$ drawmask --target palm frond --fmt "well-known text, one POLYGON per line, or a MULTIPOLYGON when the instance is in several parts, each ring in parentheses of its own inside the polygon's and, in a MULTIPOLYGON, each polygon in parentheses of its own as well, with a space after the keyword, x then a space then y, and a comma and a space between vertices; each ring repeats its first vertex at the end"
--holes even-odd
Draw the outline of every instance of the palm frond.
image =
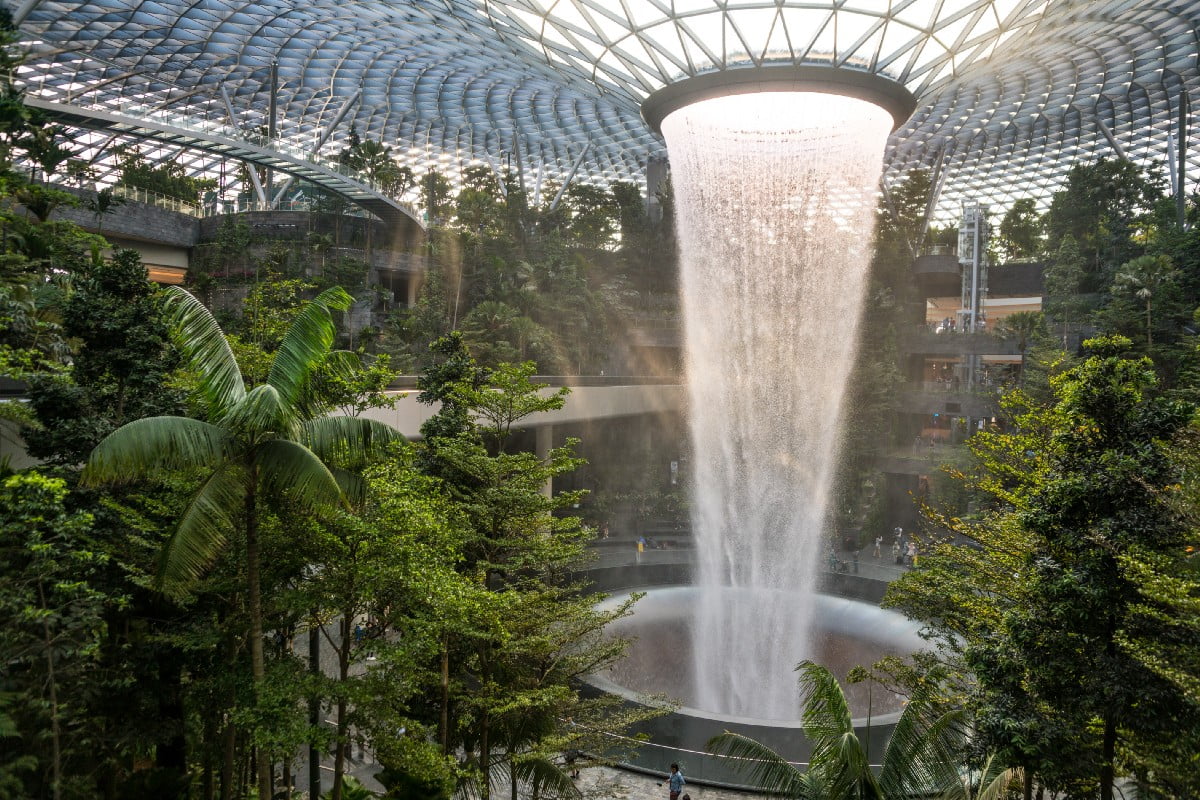
POLYGON ((331 507, 345 501, 339 482, 322 461, 308 448, 297 442, 281 439, 276 439, 262 444, 256 449, 255 460, 264 487, 278 498, 286 495, 289 501, 308 507, 331 507))
POLYGON ((960 745, 963 739, 963 713, 955 710, 935 716, 931 705, 926 698, 918 695, 912 698, 901 714, 889 740, 879 777, 880 784, 890 796, 912 794, 937 795, 961 784, 958 771, 960 745))
POLYGON ((166 311, 171 324, 173 341, 183 354, 188 367, 196 374, 209 419, 218 419, 240 402, 245 392, 244 379, 222 330, 210 312, 198 299, 181 287, 171 286, 166 289, 166 311))
POLYGON ((81 482, 88 486, 128 481, 152 476, 161 471, 214 466, 223 458, 227 437, 223 428, 198 420, 175 416, 160 416, 140 419, 126 424, 111 433, 94 448, 82 473, 81 482))
POLYGON ((347 503, 352 507, 360 507, 366 502, 367 494, 367 482, 359 473, 338 467, 328 467, 334 477, 347 503))
POLYGON ((810 661, 804 661, 796 667, 801 674, 802 699, 803 703, 802 728, 812 745, 810 772, 817 776, 831 796, 838 797, 852 793, 866 797, 880 794, 877 781, 868 763, 866 752, 854 729, 849 705, 837 678, 825 667, 810 661))
MULTIPOLYGON (((459 800, 482 800, 483 794, 482 780, 484 775, 483 771, 472 771, 462 770, 459 774, 454 796, 459 800)), ((508 760, 506 754, 492 754, 488 767, 487 774, 491 786, 497 786, 508 780, 508 760)))
POLYGON ((239 523, 237 515, 244 505, 246 494, 245 474, 233 463, 225 463, 214 470, 197 492, 182 515, 175 530, 161 551, 156 583, 163 593, 176 598, 186 595, 192 585, 205 571, 228 540, 228 535, 239 523))
POLYGON ((802 726, 807 737, 814 742, 835 741, 847 732, 853 732, 852 716, 844 694, 835 676, 826 668, 811 661, 804 661, 796 667, 801 674, 803 712, 802 726))
POLYGON ((976 772, 972 771, 960 776, 958 786, 948 787, 942 795, 942 800, 1002 800, 1008 796, 1008 790, 1014 782, 1024 780, 1025 772, 1018 765, 1004 770, 1003 765, 997 763, 995 754, 991 754, 983 765, 983 769, 976 772))
POLYGON ((268 374, 267 383, 275 388, 288 406, 296 406, 304 395, 306 386, 314 371, 328 355, 334 341, 336 331, 330 309, 344 310, 350 306, 352 299, 341 287, 330 287, 304 306, 290 324, 274 357, 268 374))
POLYGON ((323 460, 339 459, 352 465, 387 455, 388 447, 393 443, 405 441, 403 434, 387 424, 359 417, 329 416, 306 421, 301 426, 299 439, 323 460))
POLYGON ((728 731, 709 740, 706 747, 710 752, 728 758, 727 765, 746 779, 747 783, 766 793, 807 800, 811 799, 812 780, 772 749, 746 736, 728 731))
POLYGON ((968 800, 1002 800, 1007 796, 1009 788, 1015 781, 1024 781, 1024 770, 1018 767, 1002 769, 996 764, 994 754, 987 759, 978 777, 979 786, 977 792, 973 795, 968 795, 968 800))
POLYGON ((269 384, 260 384, 246 394, 242 401, 230 410, 224 421, 228 427, 237 431, 245 438, 251 440, 267 435, 289 435, 294 424, 292 409, 288 407, 276 388, 269 384))
POLYGON ((334 350, 329 352, 323 363, 324 370, 333 376, 345 379, 350 379, 363 369, 363 359, 356 352, 345 350, 334 350))
POLYGON ((832 797, 882 798, 886 796, 870 766, 866 751, 856 733, 850 730, 814 749, 810 771, 820 777, 832 797))
POLYGON ((339 382, 349 385, 363 369, 363 360, 359 354, 344 350, 334 350, 329 352, 312 374, 315 380, 310 380, 305 383, 296 403, 298 415, 303 418, 314 418, 322 415, 330 408, 329 386, 338 387, 339 382))
POLYGON ((545 800, 577 800, 583 796, 577 785, 567 772, 552 761, 545 758, 530 758, 519 761, 515 767, 515 774, 519 785, 522 784, 531 788, 533 796, 541 797, 545 800))

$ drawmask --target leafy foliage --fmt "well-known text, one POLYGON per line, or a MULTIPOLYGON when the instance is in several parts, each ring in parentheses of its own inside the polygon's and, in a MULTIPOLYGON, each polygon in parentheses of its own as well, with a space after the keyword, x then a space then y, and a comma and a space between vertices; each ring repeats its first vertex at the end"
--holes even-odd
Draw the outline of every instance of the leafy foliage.
MULTIPOLYGON (((802 771, 769 748, 740 734, 727 732, 711 739, 707 746, 711 751, 734 759, 730 763, 761 791, 801 800, 882 800, 899 797, 926 796, 968 800, 974 796, 972 780, 963 780, 956 757, 967 734, 960 711, 943 711, 926 690, 911 697, 896 723, 877 772, 872 769, 866 748, 854 729, 848 704, 838 681, 826 668, 807 660, 798 666, 803 692, 802 728, 812 748, 808 771, 802 771)), ((988 769, 980 777, 981 795, 995 795, 1006 790, 1014 775, 1008 772, 995 773, 988 769)))
MULTIPOLYGON (((1156 381, 1149 360, 1120 357, 1130 340, 1114 337, 1090 341, 1091 358, 1051 379, 1056 405, 1043 409, 1017 394, 1008 401, 1018 426, 1013 433, 980 433, 969 441, 980 462, 973 474, 963 476, 994 502, 977 521, 938 518, 940 525, 975 542, 972 548, 946 541, 922 559, 922 568, 890 586, 887 601, 929 625, 929 635, 950 659, 968 668, 974 684, 969 688, 980 742, 1006 763, 1026 766, 1049 787, 1111 796, 1113 776, 1123 768, 1147 782, 1176 780, 1184 771, 1179 763, 1168 768, 1157 745, 1167 731, 1193 730, 1199 707, 1119 646, 1137 630, 1144 638, 1154 616, 1144 599, 1159 580, 1150 565, 1164 568, 1181 557, 1189 529, 1172 498, 1178 490, 1179 467, 1170 455, 1169 442, 1185 429, 1194 409, 1152 394, 1156 381), (1068 763, 1057 757, 1066 749, 1074 754, 1068 763)), ((1168 640, 1180 634, 1158 629, 1168 640)))
POLYGON ((188 176, 182 165, 172 162, 157 164, 149 164, 137 147, 127 147, 118 150, 120 173, 117 184, 148 191, 167 197, 199 205, 204 192, 217 188, 218 182, 214 179, 188 176))

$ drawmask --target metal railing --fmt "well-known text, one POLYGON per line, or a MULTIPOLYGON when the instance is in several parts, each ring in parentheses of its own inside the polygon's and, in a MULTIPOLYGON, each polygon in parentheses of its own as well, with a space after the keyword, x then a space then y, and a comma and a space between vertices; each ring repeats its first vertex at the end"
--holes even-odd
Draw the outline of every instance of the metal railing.
POLYGON ((138 202, 166 209, 198 218, 205 216, 199 204, 193 203, 145 189, 121 184, 117 184, 110 188, 113 196, 129 201, 138 202))
MULTIPOLYGON (((113 196, 129 201, 138 202, 200 218, 204 218, 236 213, 283 211, 321 212, 319 205, 308 200, 282 201, 274 204, 240 198, 235 200, 220 199, 202 204, 186 201, 149 190, 117 183, 111 187, 113 196)), ((343 216, 369 218, 374 216, 369 212, 351 204, 337 212, 343 216)))
POLYGON ((118 106, 99 102, 83 103, 83 93, 77 95, 65 94, 54 83, 47 84, 48 75, 43 74, 36 80, 25 84, 30 97, 52 103, 65 103, 103 113, 118 115, 194 133, 202 137, 215 137, 244 142, 249 145, 278 153, 291 159, 330 170, 359 183, 407 210, 415 218, 420 218, 421 212, 415 203, 395 197, 383 191, 368 175, 348 167, 336 159, 316 154, 304 147, 280 138, 269 140, 264 136, 232 126, 223 112, 206 105, 200 111, 204 116, 180 113, 164 107, 156 107, 122 98, 118 106))

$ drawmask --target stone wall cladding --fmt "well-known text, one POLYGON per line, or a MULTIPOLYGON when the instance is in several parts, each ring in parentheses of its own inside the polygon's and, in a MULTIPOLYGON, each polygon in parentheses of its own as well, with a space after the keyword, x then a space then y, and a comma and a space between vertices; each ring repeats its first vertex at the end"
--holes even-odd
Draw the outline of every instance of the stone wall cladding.
MULTIPOLYGON (((201 220, 186 214, 139 202, 128 201, 107 212, 100 221, 99 232, 130 239, 146 241, 187 248, 194 247, 199 240, 201 220)), ((98 231, 96 215, 81 204, 80 207, 59 209, 52 217, 73 222, 90 231, 98 231)), ((60 186, 55 186, 78 196, 84 201, 95 195, 89 190, 78 190, 60 186)))

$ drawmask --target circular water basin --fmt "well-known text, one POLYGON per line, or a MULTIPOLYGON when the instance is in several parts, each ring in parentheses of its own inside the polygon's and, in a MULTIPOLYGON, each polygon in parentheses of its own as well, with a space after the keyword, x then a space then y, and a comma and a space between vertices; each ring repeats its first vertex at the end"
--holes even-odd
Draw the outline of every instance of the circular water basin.
MULTIPOLYGON (((734 715, 718 704, 711 708, 699 701, 693 678, 693 630, 695 610, 701 606, 697 587, 673 587, 649 589, 634 607, 633 614, 609 626, 610 633, 632 640, 626 657, 603 673, 593 676, 592 681, 598 688, 635 700, 650 695, 666 696, 679 705, 681 714, 719 721, 796 727, 800 716, 799 701, 794 708, 766 708, 751 717, 734 715)), ((811 659, 827 667, 839 678, 856 720, 872 717, 885 724, 901 710, 904 699, 870 682, 847 684, 846 675, 856 665, 868 666, 886 655, 905 656, 921 648, 917 625, 896 613, 859 601, 828 595, 817 595, 812 605, 815 615, 809 649, 811 659)), ((735 590, 722 590, 721 603, 752 602, 752 598, 735 590)), ((609 598, 601 607, 614 607, 629 597, 625 594, 609 598)), ((797 681, 796 672, 778 675, 778 680, 797 681)), ((773 635, 787 637, 791 632, 778 629, 773 635)))

